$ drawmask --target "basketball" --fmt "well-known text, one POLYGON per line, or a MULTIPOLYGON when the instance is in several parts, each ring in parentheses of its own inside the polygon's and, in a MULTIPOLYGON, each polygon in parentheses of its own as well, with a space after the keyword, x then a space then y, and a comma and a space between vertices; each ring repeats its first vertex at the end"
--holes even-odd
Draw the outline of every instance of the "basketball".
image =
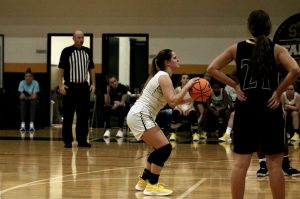
POLYGON ((211 87, 209 83, 206 79, 202 78, 201 78, 195 83, 194 83, 189 92, 189 93, 191 97, 195 101, 203 102, 207 100, 210 97, 211 93, 211 87))

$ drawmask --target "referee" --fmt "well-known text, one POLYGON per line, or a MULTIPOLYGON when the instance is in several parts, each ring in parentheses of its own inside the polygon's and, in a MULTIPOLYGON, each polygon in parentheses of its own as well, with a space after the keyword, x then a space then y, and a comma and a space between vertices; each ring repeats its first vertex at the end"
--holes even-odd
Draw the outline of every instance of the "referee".
POLYGON ((71 148, 73 139, 72 134, 72 126, 75 110, 77 115, 76 128, 76 136, 78 144, 78 147, 91 147, 91 145, 87 142, 89 113, 90 92, 94 93, 95 89, 95 78, 94 65, 91 50, 88 48, 83 46, 84 40, 84 33, 78 29, 73 35, 74 45, 64 48, 61 55, 58 67, 58 79, 59 91, 63 96, 63 121, 62 134, 65 148, 71 148), (88 82, 88 77, 90 77, 90 86, 88 82))

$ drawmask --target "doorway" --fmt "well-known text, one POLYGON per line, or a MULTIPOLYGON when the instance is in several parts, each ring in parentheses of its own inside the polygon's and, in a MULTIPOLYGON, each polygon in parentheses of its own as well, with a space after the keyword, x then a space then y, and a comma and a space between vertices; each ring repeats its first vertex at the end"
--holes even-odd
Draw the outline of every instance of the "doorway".
POLYGON ((104 76, 110 75, 114 75, 118 78, 119 82, 125 85, 129 86, 131 92, 136 92, 144 84, 148 77, 148 68, 149 46, 149 34, 120 34, 106 33, 102 35, 102 71, 104 76))
MULTIPOLYGON (((49 122, 51 126, 54 123, 59 123, 61 118, 59 118, 60 116, 60 110, 59 106, 60 102, 58 101, 56 93, 57 93, 58 82, 57 78, 58 66, 61 53, 64 48, 70 46, 74 44, 73 37, 73 33, 50 33, 48 34, 47 47, 47 74, 49 74, 50 86, 50 96, 51 102, 49 110, 50 110, 49 115, 49 122)), ((84 36, 84 46, 85 46, 91 49, 91 50, 93 54, 93 34, 89 33, 85 33, 84 36)))

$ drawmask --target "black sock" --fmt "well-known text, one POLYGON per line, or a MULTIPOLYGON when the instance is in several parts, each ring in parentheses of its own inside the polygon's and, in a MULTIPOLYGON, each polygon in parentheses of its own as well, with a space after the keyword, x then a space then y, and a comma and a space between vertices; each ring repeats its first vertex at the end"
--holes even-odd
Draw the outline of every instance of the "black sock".
POLYGON ((151 176, 151 172, 147 169, 145 168, 141 177, 143 180, 149 180, 151 176))
POLYGON ((159 177, 160 175, 155 174, 151 173, 151 176, 149 180, 150 184, 157 184, 158 182, 159 177))
POLYGON ((290 162, 288 156, 284 156, 282 166, 283 169, 289 169, 290 167, 290 162))

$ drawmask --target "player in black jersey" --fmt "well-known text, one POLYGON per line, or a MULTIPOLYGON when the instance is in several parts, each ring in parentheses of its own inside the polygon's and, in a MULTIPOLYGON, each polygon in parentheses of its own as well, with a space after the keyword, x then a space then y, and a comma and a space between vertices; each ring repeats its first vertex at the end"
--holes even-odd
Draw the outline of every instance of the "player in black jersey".
POLYGON ((245 187, 245 178, 251 161, 252 153, 261 150, 266 154, 267 165, 269 172, 270 185, 272 192, 273 198, 284 198, 285 194, 284 177, 283 178, 282 166, 284 146, 284 121, 282 109, 280 105, 280 97, 287 87, 295 81, 300 73, 300 69, 296 62, 289 54, 287 50, 283 47, 273 43, 268 38, 271 28, 271 24, 269 16, 264 10, 255 10, 250 13, 248 20, 248 28, 253 38, 238 43, 231 46, 214 59, 207 69, 208 74, 225 84, 235 88, 237 96, 233 129, 233 144, 235 153, 231 179, 232 198, 243 198, 245 187), (235 61, 238 80, 239 84, 229 77, 220 70, 232 61, 235 61), (287 70, 287 74, 279 84, 278 78, 280 66, 287 70))

